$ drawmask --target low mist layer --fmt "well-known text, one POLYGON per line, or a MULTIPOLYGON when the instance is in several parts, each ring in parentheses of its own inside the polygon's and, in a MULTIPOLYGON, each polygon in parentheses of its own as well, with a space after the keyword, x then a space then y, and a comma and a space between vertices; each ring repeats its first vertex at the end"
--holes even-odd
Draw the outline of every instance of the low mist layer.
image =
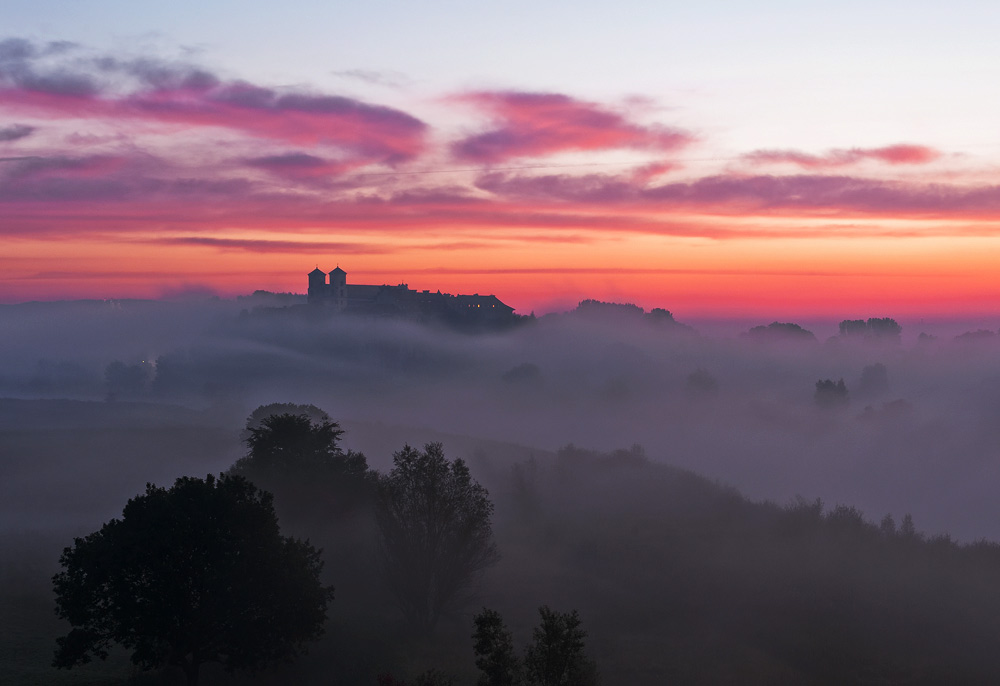
MULTIPOLYGON (((740 488, 748 497, 786 503, 796 496, 859 507, 870 518, 907 512, 928 532, 947 532, 965 540, 1000 537, 1000 504, 992 496, 1000 474, 996 451, 1000 405, 1000 339, 990 331, 934 338, 907 331, 906 337, 846 334, 824 337, 762 322, 737 338, 703 335, 663 313, 657 317, 634 308, 582 308, 567 314, 546 316, 504 332, 463 333, 400 320, 319 315, 306 309, 254 307, 275 304, 258 298, 235 301, 167 302, 133 301, 32 304, 0 308, 4 355, 0 363, 0 395, 21 398, 70 398, 114 402, 168 403, 195 409, 211 408, 215 430, 233 432, 252 407, 274 401, 317 404, 346 426, 374 422, 514 443, 548 451, 571 443, 602 451, 639 443, 651 459, 678 465, 740 488), (843 398, 824 403, 818 381, 843 382, 843 398)), ((369 454, 376 467, 394 450, 376 431, 348 435, 348 444, 369 454)), ((65 431, 81 430, 71 407, 52 421, 69 423, 65 431)))

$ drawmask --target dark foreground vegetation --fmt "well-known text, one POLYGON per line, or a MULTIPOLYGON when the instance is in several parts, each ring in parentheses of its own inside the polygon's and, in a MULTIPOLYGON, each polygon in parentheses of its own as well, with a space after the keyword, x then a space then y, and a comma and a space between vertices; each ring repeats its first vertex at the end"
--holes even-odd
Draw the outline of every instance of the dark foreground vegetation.
MULTIPOLYGON (((340 448, 349 436, 314 407, 272 406, 250 417, 242 459, 218 449, 233 479, 245 477, 272 494, 282 534, 323 550, 322 588, 335 586, 324 634, 292 663, 270 659, 264 671, 227 673, 225 650, 201 667, 202 684, 658 684, 1000 684, 1000 546, 989 542, 959 545, 946 537, 924 537, 906 514, 868 519, 852 507, 799 499, 789 504, 750 502, 736 491, 683 470, 650 461, 640 447, 598 453, 567 445, 555 455, 492 442, 461 456, 433 442, 420 449, 399 446, 391 467, 374 471, 363 454, 340 448)), ((0 682, 7 684, 172 684, 186 680, 177 667, 144 672, 129 665, 129 651, 111 647, 109 659, 60 671, 51 666, 58 636, 67 636, 72 626, 54 616, 52 579, 61 548, 88 532, 56 523, 47 530, 5 534, 0 602, 0 682)), ((181 412, 173 431, 151 437, 179 451, 215 441, 181 412)), ((219 465, 205 458, 174 464, 196 474, 200 464, 219 465)), ((122 501, 101 504, 111 516, 121 517, 122 501)), ((3 447, 26 438, 5 430, 3 447)), ((314 615, 300 638, 315 635, 314 615)), ((251 656, 237 654, 249 666, 261 666, 251 656)), ((180 555, 183 543, 166 546, 180 555)))

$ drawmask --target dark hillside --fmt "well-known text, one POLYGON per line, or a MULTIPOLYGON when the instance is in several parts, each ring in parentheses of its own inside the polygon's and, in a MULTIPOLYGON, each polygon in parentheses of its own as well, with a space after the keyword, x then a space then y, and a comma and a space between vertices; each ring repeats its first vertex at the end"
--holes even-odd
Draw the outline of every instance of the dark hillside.
POLYGON ((945 538, 925 539, 918 533, 870 523, 854 508, 839 506, 824 512, 821 504, 802 501, 786 506, 748 502, 736 492, 685 471, 645 461, 637 449, 602 455, 568 447, 552 463, 519 464, 504 493, 498 493, 498 511, 506 516, 497 528, 506 557, 489 584, 495 603, 521 615, 525 632, 532 602, 579 608, 591 632, 591 642, 607 683, 818 683, 997 683, 1000 672, 993 639, 1000 628, 1000 547, 989 543, 960 546, 945 538))
MULTIPOLYGON (((740 492, 682 469, 648 460, 640 446, 604 454, 570 446, 555 453, 389 425, 357 422, 345 436, 344 448, 369 450, 369 465, 383 471, 402 442, 443 440, 447 456, 467 458, 473 476, 489 489, 495 508, 493 527, 502 560, 485 574, 475 601, 443 619, 433 637, 416 636, 406 631, 376 570, 373 524, 365 508, 332 518, 324 504, 294 501, 298 518, 284 526, 324 548, 327 577, 337 589, 326 636, 295 664, 235 683, 373 684, 379 672, 410 679, 432 667, 454 675, 458 685, 476 680, 470 637, 473 617, 483 605, 500 611, 521 646, 529 639, 540 605, 579 613, 604 684, 1000 684, 1000 658, 994 644, 1000 632, 1000 547, 992 543, 957 544, 945 537, 926 539, 901 512, 876 524, 853 508, 800 499, 788 505, 748 501, 740 492)), ((156 405, 4 401, 0 430, 2 516, 0 609, 7 621, 0 637, 0 682, 7 684, 70 683, 123 684, 133 671, 120 654, 110 662, 58 673, 49 666, 55 639, 66 628, 52 616, 51 578, 61 548, 113 515, 149 481, 168 483, 179 474, 203 474, 228 468, 242 452, 238 425, 222 415, 156 405)), ((215 670, 207 670, 203 683, 234 683, 215 670)), ((275 502, 280 513, 297 495, 290 490, 275 502)), ((169 683, 169 678, 147 674, 142 683, 169 683)))

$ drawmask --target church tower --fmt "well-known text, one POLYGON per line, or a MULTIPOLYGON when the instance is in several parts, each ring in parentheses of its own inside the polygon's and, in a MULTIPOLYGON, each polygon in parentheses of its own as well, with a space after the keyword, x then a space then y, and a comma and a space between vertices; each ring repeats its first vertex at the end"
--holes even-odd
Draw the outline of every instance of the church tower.
POLYGON ((327 295, 326 274, 317 268, 308 274, 308 281, 307 302, 314 304, 318 304, 323 302, 327 295))
POLYGON ((329 273, 329 294, 332 300, 332 304, 338 312, 345 310, 347 306, 346 279, 346 272, 338 266, 329 273))

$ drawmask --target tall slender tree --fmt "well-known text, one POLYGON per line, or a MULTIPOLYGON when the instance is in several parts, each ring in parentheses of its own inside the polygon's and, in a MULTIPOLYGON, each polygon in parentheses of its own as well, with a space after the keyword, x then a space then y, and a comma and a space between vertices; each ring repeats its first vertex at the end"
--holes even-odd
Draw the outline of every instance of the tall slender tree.
POLYGON ((387 580, 401 610, 414 625, 423 630, 431 631, 443 613, 467 600, 467 593, 479 575, 499 559, 492 533, 491 520, 493 508, 487 489, 472 479, 464 460, 447 461, 441 443, 428 443, 423 451, 406 446, 395 454, 393 470, 379 477, 376 506, 376 520, 380 534, 380 551, 387 580))

